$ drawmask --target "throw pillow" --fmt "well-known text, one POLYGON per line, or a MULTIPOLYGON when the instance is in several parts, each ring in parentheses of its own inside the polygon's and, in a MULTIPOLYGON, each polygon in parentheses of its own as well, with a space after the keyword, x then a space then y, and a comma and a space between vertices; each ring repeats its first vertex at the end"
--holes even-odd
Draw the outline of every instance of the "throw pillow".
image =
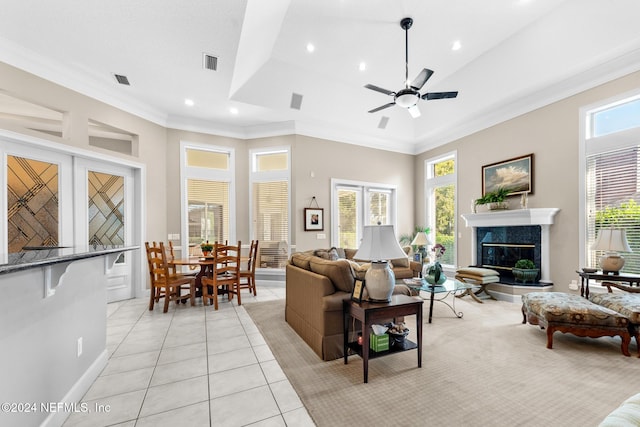
POLYGON ((394 267, 400 267, 409 268, 410 264, 409 263, 409 259, 407 258, 396 258, 398 259, 394 259, 390 260, 394 267))
POLYGON ((346 260, 329 261, 317 257, 311 259, 310 263, 311 271, 315 273, 323 275, 329 278, 333 284, 338 290, 351 293, 353 288, 355 279, 348 261, 346 260))
POLYGON ((356 262, 351 260, 347 260, 351 266, 352 272, 355 278, 361 280, 365 280, 365 275, 368 270, 370 266, 370 263, 364 264, 360 264, 356 262))

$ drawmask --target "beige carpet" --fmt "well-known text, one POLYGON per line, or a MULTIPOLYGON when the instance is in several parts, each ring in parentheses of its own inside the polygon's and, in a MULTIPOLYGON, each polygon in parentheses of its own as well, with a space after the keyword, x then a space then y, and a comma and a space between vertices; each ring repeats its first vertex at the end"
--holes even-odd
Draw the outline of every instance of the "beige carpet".
MULTIPOLYGON (((318 426, 369 425, 374 426, 596 426, 612 410, 628 397, 640 391, 640 363, 635 342, 629 347, 633 357, 624 357, 620 351, 620 341, 616 338, 580 338, 567 334, 555 333, 553 350, 546 349, 546 333, 535 326, 522 324, 520 305, 490 300, 481 305, 466 298, 457 301, 457 308, 465 312, 462 319, 456 319, 446 306, 436 302, 433 323, 423 325, 423 366, 417 369, 417 351, 408 351, 369 361, 369 384, 362 383, 362 360, 357 356, 350 356, 346 366, 341 359, 323 363, 284 321, 284 300, 243 305, 261 331, 277 360, 318 426)), ((406 320, 412 334, 415 329, 415 315, 406 320)))

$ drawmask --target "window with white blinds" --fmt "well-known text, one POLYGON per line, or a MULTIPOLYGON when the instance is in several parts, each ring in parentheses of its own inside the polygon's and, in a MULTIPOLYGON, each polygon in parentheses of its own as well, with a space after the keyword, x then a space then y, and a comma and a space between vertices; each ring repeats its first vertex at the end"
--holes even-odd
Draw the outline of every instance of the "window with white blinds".
POLYGON ((205 241, 214 242, 223 242, 229 240, 229 182, 199 180, 195 179, 187 179, 188 220, 189 246, 196 246, 205 241))
POLYGON ((258 268, 284 268, 290 253, 290 229, 289 222, 290 200, 290 161, 288 148, 271 148, 263 150, 251 150, 252 163, 251 178, 251 199, 252 239, 259 239, 258 252, 258 268))
POLYGON ((201 255, 200 244, 205 241, 214 242, 235 241, 235 220, 233 192, 234 162, 232 149, 199 145, 187 143, 182 143, 182 154, 183 202, 183 236, 183 243, 188 244, 188 255, 201 255))
POLYGON ((637 115, 639 103, 637 97, 587 112, 586 153, 585 180, 586 231, 585 248, 588 266, 597 268, 599 256, 604 255, 603 251, 590 250, 602 228, 613 228, 624 229, 632 252, 628 253, 621 253, 625 258, 624 273, 640 273, 640 129, 637 115))
POLYGON ((430 238, 434 245, 439 244, 444 245, 445 251, 440 261, 443 265, 452 266, 456 265, 456 230, 457 226, 456 203, 456 183, 457 179, 456 164, 456 152, 436 158, 428 159, 425 163, 425 194, 427 218, 427 225, 430 230, 430 238))
MULTIPOLYGON (((590 248, 602 228, 620 228, 626 230, 627 239, 633 252, 621 254, 625 257, 624 273, 640 273, 640 194, 637 189, 640 177, 639 146, 626 148, 593 155, 587 157, 587 247, 590 248)), ((589 265, 596 267, 598 263, 598 259, 604 252, 589 250, 589 265)))

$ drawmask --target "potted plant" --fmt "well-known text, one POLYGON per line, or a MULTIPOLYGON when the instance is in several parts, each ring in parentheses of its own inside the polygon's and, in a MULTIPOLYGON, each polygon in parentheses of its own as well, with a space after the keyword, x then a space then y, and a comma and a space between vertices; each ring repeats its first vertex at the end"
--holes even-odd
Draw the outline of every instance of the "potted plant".
POLYGON ((201 243, 201 245, 200 245, 203 256, 208 256, 211 252, 213 249, 213 244, 209 243, 208 239, 206 242, 201 243))
POLYGON ((530 280, 533 284, 537 278, 539 270, 531 260, 527 259, 521 259, 516 262, 514 267, 512 269, 513 274, 517 282, 519 280, 525 283, 530 280))
POLYGON ((482 197, 475 200, 476 205, 480 205, 489 204, 489 210, 503 209, 507 209, 509 207, 505 201, 510 192, 507 188, 501 187, 494 191, 485 193, 482 197))

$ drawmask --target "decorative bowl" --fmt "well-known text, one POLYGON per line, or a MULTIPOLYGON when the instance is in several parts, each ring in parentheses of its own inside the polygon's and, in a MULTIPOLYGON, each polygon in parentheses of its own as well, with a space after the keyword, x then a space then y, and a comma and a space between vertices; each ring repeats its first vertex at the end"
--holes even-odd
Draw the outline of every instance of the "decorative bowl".
POLYGON ((593 268, 583 267, 582 270, 583 272, 588 273, 595 273, 599 270, 597 268, 593 268))

